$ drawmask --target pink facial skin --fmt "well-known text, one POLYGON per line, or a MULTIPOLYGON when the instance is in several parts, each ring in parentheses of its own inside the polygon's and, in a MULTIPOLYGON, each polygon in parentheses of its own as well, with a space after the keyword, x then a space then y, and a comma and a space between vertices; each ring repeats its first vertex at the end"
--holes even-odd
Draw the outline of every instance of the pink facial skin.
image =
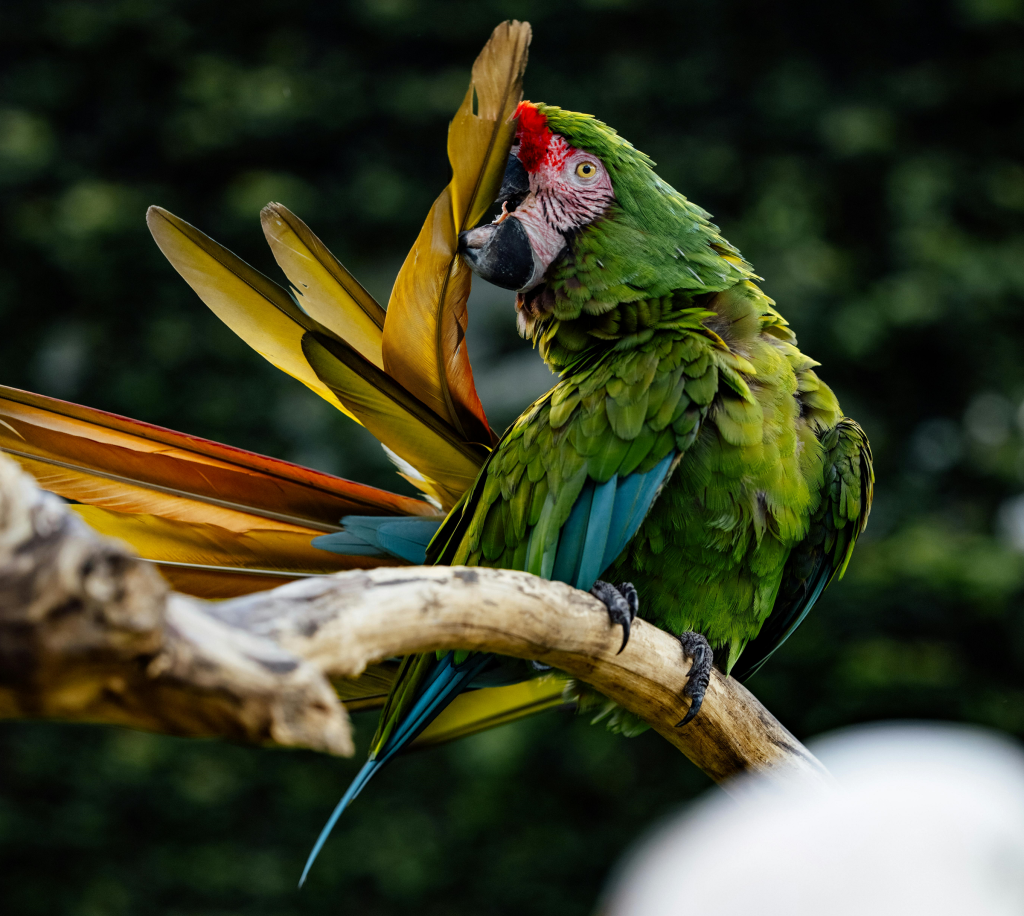
MULTIPOLYGON (((532 103, 522 102, 516 110, 517 132, 512 153, 519 161, 529 181, 529 192, 510 213, 504 201, 500 215, 494 222, 460 234, 460 249, 475 271, 499 285, 526 293, 542 282, 551 266, 565 249, 571 236, 604 215, 615 198, 611 177, 601 160, 587 151, 575 148, 562 136, 549 130, 546 116, 532 103)), ((522 180, 519 176, 515 196, 523 193, 522 180)))
POLYGON ((534 170, 528 170, 531 191, 510 217, 518 219, 526 230, 534 256, 534 271, 523 291, 531 289, 541 281, 552 263, 566 247, 566 235, 591 223, 602 215, 615 197, 609 173, 599 159, 591 154, 571 147, 560 135, 551 134, 547 149, 534 170))

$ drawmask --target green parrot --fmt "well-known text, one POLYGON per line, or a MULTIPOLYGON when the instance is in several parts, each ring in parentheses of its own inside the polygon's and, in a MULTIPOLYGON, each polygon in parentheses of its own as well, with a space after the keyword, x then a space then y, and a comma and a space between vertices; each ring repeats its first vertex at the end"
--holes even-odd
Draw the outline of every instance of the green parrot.
MULTIPOLYGON (((441 524, 419 521, 429 563, 518 569, 590 590, 606 604, 612 623, 622 626, 624 649, 636 614, 679 637, 692 668, 685 691, 691 706, 680 728, 698 714, 713 662, 725 673, 746 679, 788 638, 832 580, 842 576, 869 515, 873 489, 872 451, 862 428, 842 414, 837 399, 814 371, 818 363, 801 353, 786 321, 757 285, 753 269, 700 209, 658 177, 650 159, 593 116, 523 101, 515 111, 517 131, 499 196, 502 211, 495 221, 460 235, 460 253, 477 275, 515 292, 518 328, 561 379, 508 429, 488 456, 474 483, 441 524)), ((379 768, 413 739, 462 690, 530 676, 529 666, 481 654, 441 653, 406 658, 391 689, 367 763, 338 805, 309 857, 303 879, 341 812, 379 768)), ((346 526, 374 544, 374 520, 345 519, 346 526)), ((318 538, 324 548, 350 534, 318 538)))

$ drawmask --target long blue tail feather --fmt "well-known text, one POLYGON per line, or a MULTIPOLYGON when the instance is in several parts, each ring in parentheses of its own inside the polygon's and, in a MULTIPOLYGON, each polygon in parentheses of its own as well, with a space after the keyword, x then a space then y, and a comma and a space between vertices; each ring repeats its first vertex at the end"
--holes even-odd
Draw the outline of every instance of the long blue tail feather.
POLYGON ((308 857, 299 882, 300 889, 323 846, 341 815, 380 768, 420 734, 440 713, 487 665, 492 658, 487 654, 474 654, 459 666, 454 663, 454 653, 448 653, 431 672, 412 708, 374 758, 368 760, 356 776, 335 808, 319 835, 308 857))
POLYGON ((383 761, 372 759, 366 762, 350 785, 337 805, 319 835, 307 859, 298 884, 300 889, 303 885, 312 866, 340 816, 347 807, 369 781, 377 770, 383 765, 383 761))

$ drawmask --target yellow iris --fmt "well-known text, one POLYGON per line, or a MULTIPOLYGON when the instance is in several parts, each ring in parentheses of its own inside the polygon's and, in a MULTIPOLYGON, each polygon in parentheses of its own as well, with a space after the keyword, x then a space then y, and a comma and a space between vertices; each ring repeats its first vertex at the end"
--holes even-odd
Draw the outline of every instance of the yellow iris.
POLYGON ((580 163, 575 170, 577 175, 582 178, 589 178, 594 176, 597 171, 596 166, 591 162, 584 161, 580 163))

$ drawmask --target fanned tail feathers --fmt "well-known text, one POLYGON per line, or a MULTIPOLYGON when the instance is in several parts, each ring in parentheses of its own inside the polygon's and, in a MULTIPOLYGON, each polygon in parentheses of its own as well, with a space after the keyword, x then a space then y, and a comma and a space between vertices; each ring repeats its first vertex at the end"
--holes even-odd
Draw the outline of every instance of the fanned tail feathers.
POLYGON ((223 598, 269 588, 300 576, 402 562, 391 556, 370 557, 319 550, 310 543, 319 535, 339 531, 342 515, 440 518, 429 504, 264 456, 112 414, 7 387, 0 387, 0 449, 12 456, 47 489, 77 504, 73 508, 100 533, 126 540, 141 557, 157 563, 178 590, 208 598, 223 598))
POLYGON ((158 207, 150 207, 146 221, 165 256, 215 314, 264 357, 372 431, 381 442, 416 472, 403 475, 448 511, 471 484, 494 440, 477 395, 464 342, 470 273, 457 255, 458 233, 480 220, 497 194, 514 132, 513 113, 520 99, 531 31, 528 24, 513 21, 499 25, 475 62, 470 87, 449 131, 449 153, 454 177, 433 208, 396 281, 387 314, 306 225, 281 204, 269 203, 260 216, 273 255, 293 286, 293 295, 184 220, 158 207))
POLYGON ((287 291, 191 225, 160 208, 151 206, 146 220, 160 249, 213 312, 260 354, 361 424, 366 425, 381 442, 411 463, 422 475, 421 488, 448 508, 466 486, 467 463, 475 468, 480 450, 379 369, 377 322, 381 320, 380 309, 301 221, 282 207, 272 205, 264 221, 274 251, 312 311, 331 323, 327 327, 302 309, 287 291), (316 365, 310 363, 309 352, 316 353, 316 365))

